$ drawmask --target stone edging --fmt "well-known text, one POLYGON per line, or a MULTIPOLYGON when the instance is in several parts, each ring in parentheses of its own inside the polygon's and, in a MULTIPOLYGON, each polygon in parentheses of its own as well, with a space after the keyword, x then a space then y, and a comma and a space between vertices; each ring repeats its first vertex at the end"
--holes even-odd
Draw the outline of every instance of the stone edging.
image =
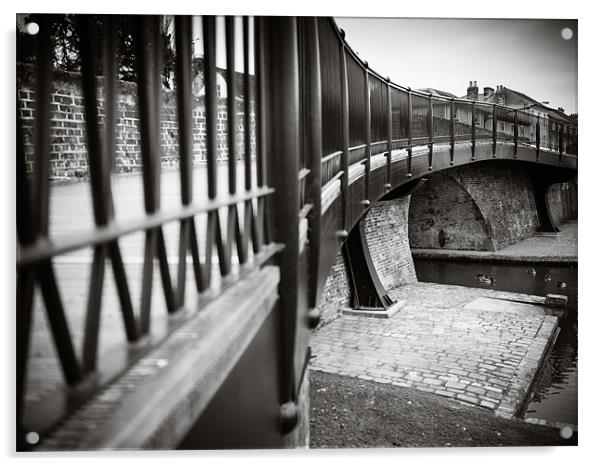
POLYGON ((523 408, 537 375, 545 360, 549 350, 553 347, 558 331, 558 318, 553 316, 546 315, 541 325, 533 342, 522 359, 516 370, 513 378, 510 384, 510 388, 506 390, 499 405, 495 410, 495 414, 501 417, 507 418, 511 418, 518 415, 523 408))

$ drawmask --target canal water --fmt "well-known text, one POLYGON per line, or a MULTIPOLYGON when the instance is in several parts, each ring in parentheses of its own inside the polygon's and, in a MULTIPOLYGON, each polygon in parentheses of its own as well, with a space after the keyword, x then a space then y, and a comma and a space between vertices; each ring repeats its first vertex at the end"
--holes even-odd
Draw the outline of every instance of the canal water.
POLYGON ((577 265, 561 264, 516 264, 424 259, 414 258, 417 277, 419 281, 475 287, 545 296, 547 294, 560 294, 568 296, 568 316, 559 322, 560 332, 546 362, 533 386, 529 404, 523 417, 577 425, 577 270, 577 265))

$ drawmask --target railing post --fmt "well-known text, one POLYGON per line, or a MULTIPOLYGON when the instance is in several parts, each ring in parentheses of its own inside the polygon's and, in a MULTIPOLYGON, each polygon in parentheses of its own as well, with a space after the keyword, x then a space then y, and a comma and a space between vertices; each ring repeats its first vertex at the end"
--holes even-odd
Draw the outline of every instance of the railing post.
POLYGON ((471 160, 474 161, 476 157, 476 102, 474 101, 473 100, 472 105, 471 138, 472 139, 471 154, 471 160))
POLYGON ((371 159, 371 120, 370 97, 370 91, 368 67, 368 63, 364 62, 365 67, 364 74, 364 91, 365 113, 366 130, 365 137, 365 167, 364 190, 364 199, 362 200, 362 204, 367 207, 370 203, 369 199, 370 197, 370 181, 371 159))
POLYGON ((540 127, 540 118, 538 114, 536 122, 536 161, 539 161, 540 151, 541 138, 540 127))
POLYGON ((321 226, 322 150, 322 113, 321 90, 321 76, 317 17, 307 17, 300 20, 300 25, 303 29, 303 39, 302 48, 304 64, 302 71, 304 75, 302 92, 304 111, 303 131, 302 135, 305 160, 309 160, 310 167, 311 199, 313 206, 309 214, 310 270, 308 288, 310 313, 308 317, 309 325, 313 329, 319 322, 319 311, 317 310, 320 255, 321 226))
POLYGON ((413 133, 413 113, 412 96, 412 92, 410 88, 408 88, 408 136, 407 159, 407 163, 406 176, 411 178, 411 161, 412 155, 413 133))
POLYGON ((387 176, 385 185, 385 189, 388 190, 391 188, 391 169, 392 145, 392 115, 391 92, 390 80, 391 79, 387 78, 387 176))
POLYGON ((514 158, 517 158, 518 152, 519 135, 518 128, 518 111, 516 108, 514 111, 514 141, 514 158))
POLYGON ((349 106, 347 62, 346 58, 345 47, 343 43, 340 44, 340 61, 341 65, 340 70, 341 104, 342 136, 341 170, 343 172, 340 180, 341 186, 341 228, 338 232, 338 236, 344 240, 347 236, 347 218, 348 202, 349 180, 349 106))
POLYGON ((258 20, 262 29, 260 47, 264 62, 264 89, 270 89, 265 95, 265 152, 270 184, 275 190, 270 202, 271 224, 274 241, 285 245, 280 260, 279 302, 281 321, 281 342, 282 380, 280 393, 281 403, 280 416, 282 433, 287 433, 294 429, 298 420, 298 409, 296 405, 297 381, 304 367, 297 361, 295 347, 304 343, 296 341, 298 317, 303 310, 299 308, 299 295, 306 290, 300 290, 299 274, 305 272, 299 270, 299 182, 298 177, 300 154, 299 77, 297 22, 296 17, 263 17, 258 20))
POLYGON ((497 135, 497 105, 493 103, 492 124, 492 157, 494 158, 496 157, 497 135))
POLYGON ((454 164, 455 137, 455 102, 453 97, 450 102, 450 120, 451 124, 450 125, 450 165, 454 164))
POLYGON ((564 148, 564 125, 560 124, 558 124, 559 128, 558 130, 559 134, 558 150, 559 156, 559 163, 562 163, 562 159, 564 148))
POLYGON ((429 99, 427 115, 427 123, 429 139, 428 167, 429 171, 433 169, 433 157, 434 147, 433 149, 434 141, 434 122, 433 111, 432 94, 430 94, 429 99))

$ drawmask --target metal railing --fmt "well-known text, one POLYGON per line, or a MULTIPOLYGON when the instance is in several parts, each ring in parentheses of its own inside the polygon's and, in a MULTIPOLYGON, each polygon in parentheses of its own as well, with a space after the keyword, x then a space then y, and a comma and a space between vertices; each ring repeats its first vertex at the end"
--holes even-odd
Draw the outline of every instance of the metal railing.
MULTIPOLYGON (((256 27, 254 38, 250 33, 250 18, 242 17, 244 75, 242 89, 238 89, 235 74, 235 52, 236 30, 233 16, 225 19, 228 101, 228 171, 226 180, 218 177, 216 157, 216 17, 208 16, 202 18, 204 54, 207 176, 206 194, 199 200, 193 199, 192 49, 192 17, 175 16, 176 77, 179 149, 180 207, 162 211, 159 129, 161 109, 161 53, 160 16, 138 16, 135 21, 134 33, 141 142, 144 209, 139 216, 122 221, 116 220, 111 181, 111 165, 115 148, 117 81, 117 31, 115 17, 107 15, 98 23, 92 16, 78 15, 78 24, 90 181, 95 227, 91 232, 55 239, 49 232, 49 169, 52 68, 49 34, 51 17, 39 15, 36 48, 35 164, 33 174, 27 174, 21 127, 18 123, 17 164, 17 397, 18 427, 42 434, 61 418, 77 405, 67 392, 61 392, 71 400, 49 418, 37 418, 35 405, 25 409, 26 376, 31 339, 34 288, 39 287, 50 326, 52 338, 66 385, 80 388, 95 378, 99 365, 99 334, 106 261, 111 261, 127 342, 141 354, 152 346, 149 340, 154 261, 158 261, 166 312, 175 315, 194 303, 185 303, 188 262, 191 258, 194 284, 200 296, 207 295, 216 280, 213 262, 217 259, 222 290, 241 278, 249 268, 261 264, 275 252, 275 246, 270 245, 266 221, 266 198, 274 191, 268 186, 263 138, 258 138, 255 164, 251 160, 251 86, 250 59, 254 55, 256 71, 262 69, 262 55, 257 45, 260 29, 256 27), (77 311, 64 305, 70 290, 58 287, 55 261, 57 257, 81 248, 93 248, 83 339, 76 344, 66 313, 77 311), (124 236, 136 232, 144 233, 144 250, 141 293, 137 300, 131 293, 132 275, 128 276, 120 243, 124 236), (237 184, 236 149, 239 126, 236 100, 243 98, 244 189, 237 184), (164 229, 169 222, 179 223, 177 243, 177 270, 174 278, 169 267, 164 229), (102 131, 97 116, 98 76, 104 76, 104 122, 102 131), (219 187, 227 181, 227 194, 221 194, 219 187)), ((108 382, 133 361, 133 357, 100 378, 108 382)), ((257 113, 262 116, 262 90, 257 88, 257 113)), ((263 119, 258 118, 256 131, 261 135, 263 119)), ((261 74, 257 73, 256 85, 261 85, 261 74)), ((79 404, 87 398, 79 394, 79 404)))
POLYGON ((187 306, 185 289, 190 280, 187 265, 190 261, 195 290, 203 299, 191 305, 197 309, 214 296, 208 293, 216 279, 222 291, 277 253, 280 267, 279 306, 279 351, 281 415, 288 431, 294 426, 296 397, 307 363, 308 329, 320 320, 316 310, 321 289, 337 249, 332 237, 342 240, 375 198, 370 174, 373 155, 384 154, 386 166, 385 187, 391 189, 394 151, 406 150, 406 176, 412 177, 412 151, 419 146, 428 146, 428 167, 433 167, 434 144, 449 144, 449 163, 453 165, 456 144, 471 144, 473 161, 477 143, 491 143, 493 156, 499 143, 533 147, 538 157, 543 150, 562 156, 577 153, 577 128, 500 105, 431 95, 400 86, 376 73, 352 51, 332 18, 242 18, 243 86, 235 75, 235 46, 238 30, 232 17, 225 18, 228 170, 226 179, 218 176, 216 124, 217 114, 216 17, 202 17, 206 127, 206 193, 200 201, 193 198, 192 18, 187 16, 175 16, 176 78, 180 192, 179 206, 170 210, 162 209, 159 130, 161 107, 161 45, 159 16, 140 16, 135 19, 137 90, 141 140, 144 212, 124 220, 116 219, 111 174, 115 140, 117 81, 117 31, 113 16, 106 16, 99 22, 84 14, 78 17, 90 183, 95 227, 91 232, 55 239, 49 231, 50 205, 49 159, 52 75, 48 17, 41 15, 36 43, 36 95, 33 174, 28 174, 21 125, 17 124, 17 408, 19 429, 45 432, 102 386, 89 380, 108 383, 155 343, 150 338, 154 262, 159 262, 160 287, 165 299, 165 312, 176 317, 187 306), (32 337, 33 296, 36 286, 40 290, 66 386, 79 388, 75 401, 67 389, 55 416, 41 420, 24 407, 28 354, 32 337), (56 258, 83 248, 93 249, 82 344, 76 345, 68 324, 64 293, 56 283, 56 258), (107 260, 112 266, 130 358, 98 378, 100 318, 107 260), (122 258, 122 238, 138 231, 145 236, 139 300, 132 298, 132 280, 122 258), (325 223, 322 201, 323 187, 339 183, 340 207, 325 223), (165 225, 176 222, 179 226, 175 280, 168 260, 165 225), (238 184, 236 145, 241 132, 243 138, 244 188, 238 184), (104 125, 97 121, 98 75, 104 76, 104 125), (362 173, 361 193, 350 191, 350 166, 362 173), (255 121, 256 161, 251 161, 252 117, 255 121), (243 99, 242 126, 239 120, 236 98, 243 99), (251 55, 254 59, 254 80, 251 71, 251 55))
POLYGON ((320 62, 322 70, 329 70, 321 75, 323 92, 322 103, 323 121, 333 123, 324 125, 323 139, 324 168, 323 177, 324 184, 337 175, 337 171, 346 169, 339 164, 333 170, 330 155, 339 152, 345 152, 343 148, 346 142, 341 140, 340 124, 346 116, 349 120, 349 165, 364 161, 370 154, 389 153, 394 150, 408 149, 408 170, 410 173, 412 146, 440 143, 451 143, 451 162, 455 144, 465 142, 487 141, 492 142, 504 141, 537 148, 538 157, 541 150, 557 152, 560 161, 563 154, 577 155, 577 127, 542 116, 537 116, 527 111, 490 103, 464 99, 455 99, 432 95, 395 84, 375 72, 352 49, 345 39, 344 32, 338 28, 332 18, 319 18, 320 62), (336 87, 335 82, 338 78, 337 70, 343 70, 341 79, 348 88, 349 108, 348 113, 341 107, 341 86, 336 87))

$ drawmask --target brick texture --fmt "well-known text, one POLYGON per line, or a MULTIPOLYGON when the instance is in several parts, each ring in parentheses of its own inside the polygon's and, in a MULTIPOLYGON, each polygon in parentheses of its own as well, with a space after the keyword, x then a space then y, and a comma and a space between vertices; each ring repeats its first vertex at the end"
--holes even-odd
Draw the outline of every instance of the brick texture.
POLYGON ((535 204, 534 191, 530 175, 514 167, 482 164, 454 168, 430 177, 430 181, 424 188, 413 195, 413 201, 410 207, 410 243, 412 247, 475 250, 498 250, 532 236, 539 226, 539 220, 535 204))
POLYGON ((341 308, 351 306, 351 279, 341 250, 337 255, 334 265, 332 266, 321 295, 318 306, 321 316, 320 327, 339 317, 341 308))
POLYGON ((410 202, 410 196, 398 200, 375 202, 366 217, 364 227, 369 250, 377 272, 386 290, 417 281, 408 238, 408 213, 410 202))
POLYGON ((409 240, 412 248, 437 248, 471 250, 493 250, 493 244, 487 231, 487 225, 475 202, 464 188, 453 179, 445 174, 439 173, 431 176, 427 184, 421 189, 412 195, 409 213, 409 240))
MULTIPOLYGON (((50 179, 81 179, 89 176, 83 98, 80 73, 54 71, 51 100, 50 151, 50 179)), ((139 171, 142 165, 136 83, 119 81, 117 90, 115 172, 119 173, 139 171)), ((33 140, 36 99, 34 69, 29 65, 19 64, 17 68, 18 112, 22 122, 25 154, 28 172, 33 170, 33 140)), ((178 123, 175 91, 163 89, 161 97, 160 142, 162 167, 173 167, 179 165, 178 123)), ((193 118, 193 164, 200 164, 206 162, 206 132, 205 97, 201 94, 203 78, 198 70, 194 77, 192 98, 193 118)), ((228 157, 227 139, 228 117, 226 108, 227 98, 217 97, 217 161, 225 161, 228 157)), ((237 140, 236 157, 240 159, 243 155, 244 143, 243 102, 241 98, 240 75, 238 79, 237 104, 237 140)), ((97 78, 98 89, 97 112, 99 126, 104 130, 105 107, 104 102, 103 78, 97 78)), ((255 144, 254 102, 252 98, 251 113, 251 151, 254 158, 255 144)))

